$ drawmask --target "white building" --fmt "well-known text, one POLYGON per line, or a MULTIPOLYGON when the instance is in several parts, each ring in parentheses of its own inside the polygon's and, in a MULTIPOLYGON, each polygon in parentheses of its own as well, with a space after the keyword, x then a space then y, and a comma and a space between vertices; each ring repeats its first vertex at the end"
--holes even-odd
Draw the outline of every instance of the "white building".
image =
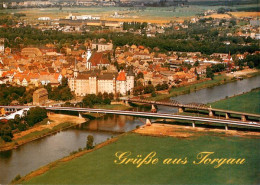
POLYGON ((132 92, 132 91, 134 87, 134 74, 129 72, 127 75, 124 71, 120 71, 118 74, 114 73, 103 73, 97 74, 93 71, 89 71, 85 73, 81 73, 80 75, 76 69, 74 72, 74 77, 69 79, 69 83, 68 83, 71 90, 71 91, 75 92, 76 96, 84 96, 87 94, 94 94, 107 92, 108 93, 119 93, 123 95, 127 95, 127 91, 132 92))
POLYGON ((50 17, 39 17, 38 20, 45 21, 49 21, 50 19, 50 17))

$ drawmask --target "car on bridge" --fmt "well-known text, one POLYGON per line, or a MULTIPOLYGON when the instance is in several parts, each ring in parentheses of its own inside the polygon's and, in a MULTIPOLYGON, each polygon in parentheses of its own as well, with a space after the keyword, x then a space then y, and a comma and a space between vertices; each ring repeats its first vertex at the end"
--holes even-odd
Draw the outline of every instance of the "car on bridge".
POLYGON ((249 122, 249 124, 254 124, 255 125, 259 123, 254 122, 249 122))

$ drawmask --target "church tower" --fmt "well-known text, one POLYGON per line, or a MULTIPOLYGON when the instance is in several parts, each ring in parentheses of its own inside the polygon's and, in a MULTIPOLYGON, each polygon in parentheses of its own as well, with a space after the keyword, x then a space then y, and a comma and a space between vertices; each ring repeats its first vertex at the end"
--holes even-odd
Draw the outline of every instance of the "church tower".
POLYGON ((91 69, 91 62, 89 61, 92 55, 91 50, 88 46, 88 48, 86 52, 84 52, 84 54, 82 56, 83 60, 84 58, 86 63, 85 66, 86 64, 86 69, 89 70, 91 69))
POLYGON ((74 71, 74 78, 77 78, 79 72, 77 66, 77 62, 75 58, 74 71))

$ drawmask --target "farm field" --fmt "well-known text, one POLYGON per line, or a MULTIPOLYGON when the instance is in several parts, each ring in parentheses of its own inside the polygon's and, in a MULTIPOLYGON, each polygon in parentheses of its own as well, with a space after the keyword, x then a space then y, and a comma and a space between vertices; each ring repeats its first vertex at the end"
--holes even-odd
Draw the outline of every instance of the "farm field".
MULTIPOLYGON (((69 8, 65 7, 61 10, 58 8, 40 8, 18 9, 12 9, 4 10, 1 12, 14 13, 22 13, 26 14, 25 19, 31 20, 35 20, 39 17, 49 17, 53 19, 57 19, 64 18, 71 13, 74 15, 85 15, 100 16, 102 20, 123 21, 133 22, 131 21, 143 22, 145 21, 153 23, 167 23, 171 21, 178 21, 183 22, 186 18, 190 18, 202 13, 209 9, 216 10, 222 6, 198 6, 192 5, 188 7, 147 7, 143 8, 125 7, 73 7, 69 8), (113 17, 116 11, 120 15, 117 17, 113 17)), ((258 12, 232 12, 231 14, 238 17, 245 16, 259 16, 258 12)), ((218 18, 221 17, 231 17, 226 14, 216 14, 211 16, 218 18)), ((232 8, 250 7, 255 5, 247 5, 241 6, 233 7, 232 8)))

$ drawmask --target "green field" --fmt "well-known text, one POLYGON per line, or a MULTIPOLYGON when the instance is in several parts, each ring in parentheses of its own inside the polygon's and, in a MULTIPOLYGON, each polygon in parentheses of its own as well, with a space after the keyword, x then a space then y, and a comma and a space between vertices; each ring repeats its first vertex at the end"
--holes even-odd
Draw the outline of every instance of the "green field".
POLYGON ((215 102, 211 104, 212 107, 217 108, 231 110, 242 112, 244 112, 260 114, 260 87, 259 89, 240 95, 229 98, 215 102))
MULTIPOLYGON (((36 8, 14 9, 10 9, 0 10, 4 13, 24 13, 27 15, 27 19, 36 19, 42 16, 48 16, 52 18, 64 18, 70 13, 77 15, 84 15, 101 16, 101 18, 110 18, 116 12, 123 16, 118 19, 131 19, 135 20, 142 19, 140 20, 156 19, 173 20, 171 19, 179 17, 181 18, 195 16, 204 12, 207 10, 216 10, 222 6, 207 6, 203 5, 199 6, 195 5, 191 5, 187 7, 176 7, 172 6, 166 7, 144 7, 140 8, 136 7, 63 7, 61 11, 58 7, 54 8, 36 8)), ((238 5, 230 7, 233 9, 245 8, 249 8, 256 7, 256 4, 252 4, 248 5, 238 5)))
POLYGON ((169 137, 159 137, 143 136, 136 134, 131 133, 121 136, 117 141, 92 152, 86 154, 80 157, 67 162, 57 162, 53 165, 52 169, 43 174, 23 183, 24 184, 260 184, 259 167, 260 161, 259 138, 251 138, 225 137, 224 134, 200 136, 185 139, 169 137), (132 157, 139 155, 145 156, 154 150, 157 155, 153 158, 158 158, 158 163, 153 165, 151 164, 144 164, 138 168, 132 164, 119 165, 113 162, 117 159, 114 154, 119 151, 124 152, 128 151, 132 152, 132 157), (197 154, 201 152, 216 152, 209 158, 245 158, 245 163, 241 165, 229 165, 225 164, 215 169, 214 165, 204 164, 195 165, 193 162, 196 158, 197 154), (172 164, 168 165, 162 163, 165 158, 184 158, 187 157, 187 164, 172 164))

